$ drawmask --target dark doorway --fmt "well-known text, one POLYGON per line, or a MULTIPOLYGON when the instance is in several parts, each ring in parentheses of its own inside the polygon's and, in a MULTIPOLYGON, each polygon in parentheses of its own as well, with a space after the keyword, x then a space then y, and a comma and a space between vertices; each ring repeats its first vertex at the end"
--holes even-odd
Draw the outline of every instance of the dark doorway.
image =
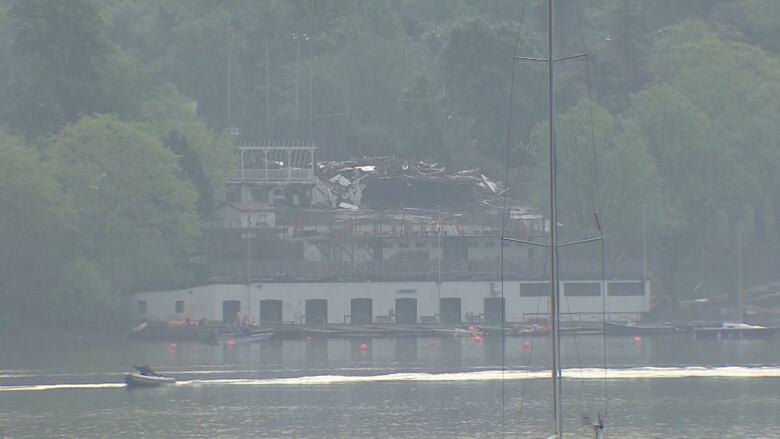
POLYGON ((241 310, 241 302, 238 300, 226 300, 228 301, 223 301, 222 305, 223 323, 232 323, 236 322, 236 320, 241 310))
POLYGON ((356 298, 351 300, 351 314, 350 320, 352 324, 372 324, 372 299, 366 298, 356 298))
POLYGON ((268 300, 260 300, 260 312, 259 323, 262 325, 269 325, 281 323, 283 314, 283 305, 282 300, 270 299, 268 300))
POLYGON ((395 302, 395 318, 397 324, 417 324, 417 298, 397 298, 395 302))
POLYGON ((440 318, 442 324, 451 325, 457 325, 461 323, 461 298, 442 298, 440 301, 440 318))
POLYGON ((486 324, 502 325, 504 321, 505 309, 505 299, 501 297, 490 297, 484 299, 484 319, 486 324))
POLYGON ((305 302, 305 307, 306 325, 309 326, 322 327, 327 326, 328 322, 327 311, 327 300, 323 299, 307 299, 305 302))

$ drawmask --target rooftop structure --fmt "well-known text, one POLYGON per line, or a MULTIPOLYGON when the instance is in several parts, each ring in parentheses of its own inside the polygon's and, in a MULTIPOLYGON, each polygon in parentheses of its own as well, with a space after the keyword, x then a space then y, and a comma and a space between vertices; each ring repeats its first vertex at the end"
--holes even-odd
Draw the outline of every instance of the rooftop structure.
POLYGON ((292 183, 315 184, 314 162, 315 146, 282 145, 244 145, 237 148, 237 152, 239 156, 239 166, 230 180, 230 184, 287 184, 292 183))

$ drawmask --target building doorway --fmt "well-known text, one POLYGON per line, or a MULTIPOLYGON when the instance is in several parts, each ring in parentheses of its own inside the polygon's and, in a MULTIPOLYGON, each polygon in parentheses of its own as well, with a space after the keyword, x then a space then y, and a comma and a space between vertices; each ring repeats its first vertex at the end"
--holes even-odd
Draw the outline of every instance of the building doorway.
POLYGON ((259 300, 260 308, 259 323, 262 325, 271 325, 281 323, 283 318, 283 304, 282 300, 274 299, 269 299, 267 300, 259 300))
POLYGON ((356 298, 351 300, 350 322, 353 324, 371 324, 373 320, 372 299, 368 298, 356 298))
POLYGON ((241 302, 238 300, 227 300, 222 302, 222 318, 224 323, 235 323, 240 314, 241 310, 241 302))
POLYGON ((397 298, 395 302, 395 322, 398 324, 417 324, 417 298, 397 298))
POLYGON ((451 325, 459 325, 461 322, 461 298, 440 298, 440 318, 442 324, 451 325))
POLYGON ((305 302, 305 310, 306 324, 307 326, 322 327, 327 326, 328 322, 327 309, 327 300, 323 299, 307 299, 305 302))

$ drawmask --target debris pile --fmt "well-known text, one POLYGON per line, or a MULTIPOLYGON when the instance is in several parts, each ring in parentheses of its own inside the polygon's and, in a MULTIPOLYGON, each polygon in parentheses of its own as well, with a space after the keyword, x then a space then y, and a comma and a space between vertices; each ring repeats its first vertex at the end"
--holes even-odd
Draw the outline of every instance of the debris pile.
POLYGON ((317 191, 328 204, 348 209, 369 208, 430 207, 441 204, 462 205, 500 196, 505 191, 503 184, 492 180, 477 168, 449 172, 444 165, 439 162, 420 161, 415 163, 386 156, 357 158, 346 161, 317 162, 315 173, 318 178, 317 191))

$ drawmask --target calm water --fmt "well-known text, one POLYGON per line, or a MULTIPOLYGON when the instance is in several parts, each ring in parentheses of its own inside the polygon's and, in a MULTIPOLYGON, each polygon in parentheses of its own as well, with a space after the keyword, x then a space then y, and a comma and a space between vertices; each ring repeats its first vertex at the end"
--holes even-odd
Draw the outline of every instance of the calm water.
MULTIPOLYGON (((549 385, 543 372, 549 357, 547 339, 535 338, 530 352, 522 348, 525 339, 507 338, 504 351, 506 370, 502 371, 501 340, 487 337, 481 345, 464 338, 431 339, 421 338, 290 341, 272 341, 257 345, 227 347, 180 343, 174 352, 164 343, 123 342, 0 343, 0 427, 8 438, 325 438, 544 437, 550 422, 549 385), (130 364, 146 363, 178 377, 178 385, 156 389, 127 390, 120 383, 130 364), (368 352, 359 352, 361 343, 369 344, 368 352)), ((630 337, 608 339, 610 379, 607 385, 607 437, 622 438, 780 437, 780 357, 780 340, 694 341, 682 336, 646 340, 638 347, 630 337)), ((601 366, 601 337, 565 338, 564 362, 569 369, 564 385, 568 437, 590 437, 580 418, 604 411, 604 384, 601 366)))

